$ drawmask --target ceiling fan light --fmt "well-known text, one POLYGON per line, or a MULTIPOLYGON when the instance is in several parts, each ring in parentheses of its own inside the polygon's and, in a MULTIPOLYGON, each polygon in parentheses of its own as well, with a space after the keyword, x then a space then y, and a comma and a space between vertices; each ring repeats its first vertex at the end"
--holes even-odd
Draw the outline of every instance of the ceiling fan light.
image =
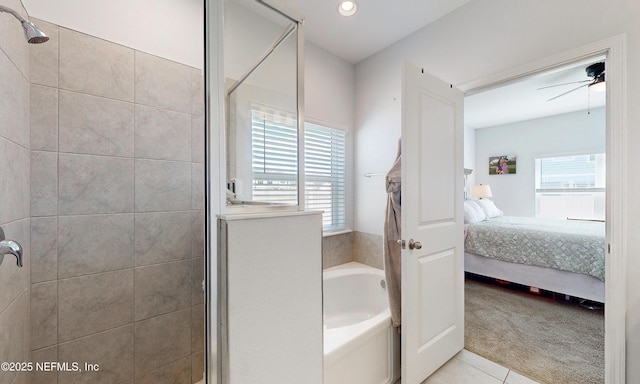
POLYGON ((602 79, 596 79, 593 83, 589 85, 589 89, 594 92, 605 92, 606 90, 606 82, 602 79))
POLYGON ((338 10, 341 15, 346 16, 351 16, 355 14, 357 10, 358 6, 357 2, 354 0, 341 0, 339 4, 338 10))

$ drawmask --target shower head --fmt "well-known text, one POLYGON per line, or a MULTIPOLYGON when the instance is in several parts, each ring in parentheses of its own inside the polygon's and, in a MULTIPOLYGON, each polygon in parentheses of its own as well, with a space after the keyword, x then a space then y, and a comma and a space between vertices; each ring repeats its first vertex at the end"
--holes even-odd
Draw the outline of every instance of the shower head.
POLYGON ((7 7, 0 5, 0 12, 6 12, 11 14, 21 22, 27 42, 33 44, 38 44, 43 43, 49 40, 49 37, 43 32, 39 29, 31 22, 27 20, 15 11, 7 7))

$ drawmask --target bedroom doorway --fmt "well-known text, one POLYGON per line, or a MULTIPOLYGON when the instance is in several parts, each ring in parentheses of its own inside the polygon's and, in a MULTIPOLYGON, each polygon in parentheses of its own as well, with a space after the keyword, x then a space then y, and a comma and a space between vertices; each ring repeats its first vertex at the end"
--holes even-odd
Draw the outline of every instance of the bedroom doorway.
MULTIPOLYGON (((625 281, 624 266, 626 262, 623 250, 624 234, 622 230, 623 182, 624 137, 626 128, 623 120, 624 70, 622 63, 624 37, 618 37, 587 46, 530 64, 508 72, 460 86, 467 96, 477 95, 484 91, 510 87, 526 78, 540 79, 545 74, 558 81, 564 76, 563 69, 582 66, 585 75, 579 80, 569 79, 566 83, 591 79, 586 72, 587 66, 603 61, 606 65, 606 102, 599 105, 598 100, 588 93, 584 96, 582 110, 591 118, 596 117, 604 122, 605 138, 604 153, 606 157, 606 199, 602 207, 606 212, 606 307, 604 311, 605 342, 604 353, 604 381, 610 383, 624 382, 624 321, 624 297, 625 281)), ((529 162, 523 155, 512 152, 507 141, 496 139, 500 145, 494 147, 495 154, 480 154, 468 149, 469 145, 475 144, 474 132, 465 126, 465 168, 475 169, 467 181, 468 186, 479 185, 481 180, 490 185, 496 197, 506 189, 511 177, 527 175, 527 167, 535 167, 535 161, 529 162), (515 175, 488 177, 491 157, 507 157, 514 154, 516 161, 515 175)), ((521 215, 536 216, 536 204, 526 209, 517 206, 518 199, 511 195, 511 199, 502 199, 505 212, 514 211, 521 215)), ((542 89, 547 85, 538 85, 533 92, 542 92, 563 90, 548 98, 553 98, 581 85, 588 85, 596 79, 584 83, 542 89)), ((536 201, 535 180, 530 180, 528 187, 532 200, 536 201)), ((556 142, 569 139, 558 131, 555 137, 556 142)), ((531 137, 524 137, 520 139, 531 144, 531 137)), ((566 97, 581 90, 576 90, 558 98, 566 97)), ((598 148, 592 145, 588 150, 597 152, 598 148)), ((502 104, 503 109, 509 109, 508 105, 502 104)), ((494 125, 506 125, 495 121, 494 125)), ((528 118, 545 119, 540 116, 528 118)), ((513 99, 522 102, 522 97, 513 99)), ((535 155, 544 155, 542 150, 535 155)), ((499 344, 499 339, 490 342, 499 344)), ((568 113, 580 113, 575 110, 568 113)), ((509 353, 503 349, 502 353, 509 353)))

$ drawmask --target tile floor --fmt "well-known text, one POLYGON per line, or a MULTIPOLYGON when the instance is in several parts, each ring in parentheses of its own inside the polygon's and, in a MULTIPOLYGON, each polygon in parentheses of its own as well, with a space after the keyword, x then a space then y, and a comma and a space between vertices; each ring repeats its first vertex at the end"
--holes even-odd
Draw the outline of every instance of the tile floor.
POLYGON ((465 384, 469 383, 480 384, 538 384, 537 382, 527 378, 513 371, 465 349, 459 353, 421 384, 465 384))
MULTIPOLYGON (((421 384, 467 384, 471 383, 478 384, 538 384, 537 382, 527 378, 513 371, 465 349, 459 353, 421 384)), ((204 380, 196 384, 204 384, 204 380)), ((396 384, 400 384, 399 380, 396 384)))

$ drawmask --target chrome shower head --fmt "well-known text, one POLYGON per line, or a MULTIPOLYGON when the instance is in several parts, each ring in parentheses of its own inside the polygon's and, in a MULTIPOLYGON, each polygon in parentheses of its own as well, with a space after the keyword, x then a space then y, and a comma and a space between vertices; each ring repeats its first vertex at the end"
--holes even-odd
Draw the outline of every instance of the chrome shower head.
POLYGON ((49 37, 43 32, 35 26, 32 22, 26 20, 22 22, 22 26, 24 30, 26 40, 31 44, 38 44, 43 43, 49 40, 49 37))
POLYGON ((15 11, 7 7, 0 5, 0 12, 4 12, 12 14, 16 18, 21 22, 24 30, 25 37, 28 43, 35 44, 43 43, 49 40, 49 37, 43 32, 39 29, 31 22, 27 20, 15 11))

